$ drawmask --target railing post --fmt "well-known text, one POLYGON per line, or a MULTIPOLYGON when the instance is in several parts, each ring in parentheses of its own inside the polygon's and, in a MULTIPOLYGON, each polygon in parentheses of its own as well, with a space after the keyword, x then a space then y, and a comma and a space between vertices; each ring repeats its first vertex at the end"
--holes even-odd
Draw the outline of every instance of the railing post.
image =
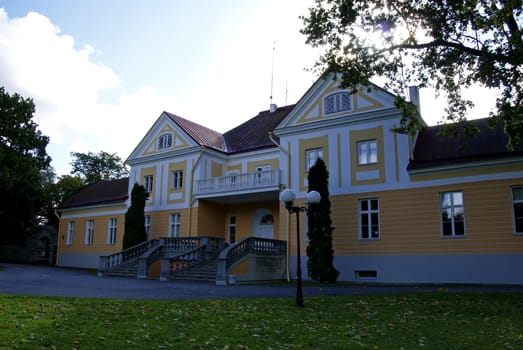
POLYGON ((138 258, 138 263, 137 278, 140 279, 147 279, 148 275, 148 265, 147 267, 148 262, 148 258, 146 257, 142 257, 138 258))
POLYGON ((102 255, 99 258, 99 267, 97 275, 100 277, 103 277, 105 272, 107 272, 108 256, 102 255))
POLYGON ((168 258, 162 258, 161 260, 161 264, 160 281, 167 281, 169 277, 170 273, 170 259, 168 258))
POLYGON ((227 280, 226 265, 227 259, 225 258, 218 258, 216 278, 216 285, 222 286, 226 286, 227 284, 227 280))

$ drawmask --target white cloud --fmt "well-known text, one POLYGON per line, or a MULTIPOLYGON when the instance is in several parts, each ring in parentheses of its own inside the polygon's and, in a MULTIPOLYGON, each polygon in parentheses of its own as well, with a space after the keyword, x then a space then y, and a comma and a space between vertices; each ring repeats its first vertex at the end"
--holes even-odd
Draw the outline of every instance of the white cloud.
POLYGON ((91 46, 87 45, 79 49, 75 48, 74 38, 68 35, 61 34, 60 29, 45 16, 32 12, 23 17, 10 19, 5 11, 0 7, 0 75, 8 93, 17 92, 23 96, 32 98, 36 106, 35 120, 43 134, 51 137, 47 152, 53 159, 53 165, 58 175, 68 174, 70 170, 70 152, 105 151, 118 154, 122 159, 126 158, 164 108, 171 107, 176 99, 166 96, 159 96, 155 89, 146 87, 134 92, 120 95, 115 103, 102 103, 99 96, 105 90, 120 87, 120 79, 113 70, 93 60, 101 54, 91 46))

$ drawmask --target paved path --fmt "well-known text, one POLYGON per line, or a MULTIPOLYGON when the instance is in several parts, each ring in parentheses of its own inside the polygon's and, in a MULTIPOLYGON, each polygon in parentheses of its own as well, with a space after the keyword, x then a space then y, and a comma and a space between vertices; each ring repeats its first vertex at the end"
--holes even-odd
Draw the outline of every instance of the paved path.
MULTIPOLYGON (((98 277, 92 272, 83 270, 29 265, 6 264, 0 263, 0 294, 78 297, 93 298, 156 299, 198 299, 231 298, 285 297, 294 298, 296 289, 294 284, 287 286, 248 285, 226 286, 218 286, 202 283, 177 282, 173 281, 163 282, 156 280, 141 280, 129 278, 107 277, 98 277)), ((440 290, 444 288, 450 291, 463 291, 480 292, 487 291, 523 293, 523 286, 510 287, 490 286, 413 286, 378 285, 374 286, 356 285, 352 286, 307 286, 303 288, 304 296, 370 294, 389 294, 427 292, 440 290)))

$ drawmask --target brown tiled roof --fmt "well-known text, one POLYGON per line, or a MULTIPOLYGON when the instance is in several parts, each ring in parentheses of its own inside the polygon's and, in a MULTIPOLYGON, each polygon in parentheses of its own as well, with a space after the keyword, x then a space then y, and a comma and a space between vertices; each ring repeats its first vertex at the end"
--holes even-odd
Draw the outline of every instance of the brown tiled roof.
POLYGON ((60 209, 65 209, 97 205, 114 204, 124 203, 128 197, 128 190, 129 178, 121 178, 123 179, 111 180, 104 180, 88 186, 86 188, 75 194, 65 201, 60 207, 60 209))
MULTIPOLYGON (((196 142, 200 145, 211 148, 226 153, 238 153, 275 146, 269 139, 268 133, 273 130, 279 125, 292 109, 295 105, 290 105, 278 108, 272 113, 268 110, 260 112, 257 116, 234 128, 224 134, 222 134, 176 115, 166 112, 164 113, 170 118, 196 142)), ((278 137, 274 137, 277 142, 278 137)))
POLYGON ((413 157, 408 166, 407 170, 416 170, 434 167, 467 163, 481 161, 499 160, 509 158, 516 156, 523 157, 523 144, 521 144, 512 152, 508 151, 507 146, 507 138, 500 124, 491 129, 488 124, 488 118, 472 120, 468 122, 480 129, 478 134, 472 137, 466 136, 463 132, 463 125, 457 125, 457 137, 438 135, 444 126, 436 126, 426 127, 421 130, 418 136, 414 150, 413 157))
POLYGON ((215 131, 183 118, 173 114, 167 112, 163 112, 167 115, 181 128, 196 142, 201 145, 225 152, 226 150, 225 141, 223 135, 215 131))
MULTIPOLYGON (((227 146, 228 153, 234 153, 264 148, 274 146, 274 145, 269 138, 268 133, 274 130, 283 120, 289 113, 293 109, 294 105, 291 105, 278 108, 272 113, 268 110, 260 112, 258 115, 224 134, 227 146)), ((274 139, 279 142, 279 138, 274 135, 274 139)))

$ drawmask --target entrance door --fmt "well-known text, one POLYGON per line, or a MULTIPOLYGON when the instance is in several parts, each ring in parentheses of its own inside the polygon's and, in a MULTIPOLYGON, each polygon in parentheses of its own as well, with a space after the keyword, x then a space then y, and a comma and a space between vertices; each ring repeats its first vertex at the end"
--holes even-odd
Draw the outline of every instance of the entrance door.
POLYGON ((265 209, 259 209, 254 213, 252 221, 252 235, 256 237, 274 239, 274 218, 271 212, 265 209))

